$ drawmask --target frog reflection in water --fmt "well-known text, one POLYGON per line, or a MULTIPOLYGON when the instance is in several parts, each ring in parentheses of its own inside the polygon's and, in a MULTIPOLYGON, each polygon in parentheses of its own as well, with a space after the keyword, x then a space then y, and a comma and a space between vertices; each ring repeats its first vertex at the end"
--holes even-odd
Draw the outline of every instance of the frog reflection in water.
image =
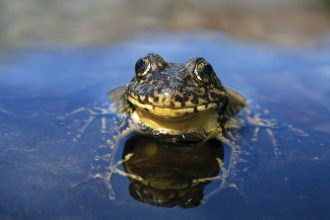
MULTIPOLYGON (((210 140, 206 142, 180 142, 174 143, 164 142, 156 138, 139 135, 129 139, 125 144, 123 155, 123 165, 130 182, 129 190, 132 197, 142 202, 152 205, 167 207, 172 207, 177 205, 184 208, 195 207, 199 205, 203 200, 204 194, 203 190, 206 185, 212 181, 219 178, 218 174, 224 157, 224 150, 221 142, 210 140)), ((215 191, 205 195, 206 199, 215 191)))

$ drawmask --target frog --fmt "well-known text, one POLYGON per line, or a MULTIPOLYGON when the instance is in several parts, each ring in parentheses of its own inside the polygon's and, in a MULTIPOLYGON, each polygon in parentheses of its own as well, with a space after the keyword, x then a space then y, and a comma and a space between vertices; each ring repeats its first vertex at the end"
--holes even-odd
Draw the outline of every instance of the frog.
POLYGON ((233 188, 239 191, 238 186, 227 179, 235 173, 235 168, 242 148, 236 143, 237 133, 243 126, 241 119, 236 116, 246 109, 246 122, 255 125, 256 129, 253 139, 256 139, 260 127, 264 127, 273 139, 271 128, 275 125, 274 121, 262 119, 259 114, 254 114, 248 109, 249 104, 247 99, 237 91, 224 86, 221 80, 211 64, 205 59, 201 57, 190 58, 184 63, 169 62, 159 55, 154 53, 149 53, 135 61, 135 74, 127 85, 122 86, 110 91, 108 95, 111 104, 105 107, 99 106, 92 109, 79 108, 64 117, 83 111, 88 111, 90 115, 86 123, 79 131, 80 136, 97 115, 101 115, 102 127, 100 131, 106 133, 106 129, 111 130, 111 136, 107 141, 107 145, 112 151, 108 154, 98 156, 96 160, 102 160, 107 162, 106 172, 95 171, 91 179, 101 179, 109 189, 109 200, 115 200, 115 192, 110 181, 113 174, 124 176, 144 184, 145 178, 136 174, 121 170, 119 166, 124 166, 134 159, 134 153, 128 154, 117 162, 115 158, 121 141, 137 134, 158 139, 164 142, 173 143, 167 146, 194 146, 196 142, 201 146, 205 145, 208 141, 213 140, 230 147, 229 161, 226 167, 219 163, 221 174, 206 178, 197 178, 194 184, 198 185, 214 179, 221 179, 221 183, 214 192, 227 188, 233 188), (115 116, 117 122, 113 123, 111 129, 107 128, 105 116, 115 116), (181 142, 185 144, 176 144, 181 142))
MULTIPOLYGON (((244 135, 240 136, 241 130, 244 126, 252 128, 252 134, 251 141, 256 141, 262 128, 270 138, 275 157, 282 154, 272 130, 278 126, 276 118, 270 118, 269 111, 245 98, 242 94, 223 85, 222 81, 212 66, 206 59, 199 57, 192 58, 182 63, 169 62, 159 55, 154 53, 150 53, 136 60, 134 76, 128 84, 112 90, 108 94, 109 102, 98 104, 89 108, 81 107, 63 115, 61 119, 83 112, 88 112, 88 117, 73 140, 80 140, 85 131, 97 117, 101 119, 101 133, 105 134, 106 144, 107 152, 96 153, 95 162, 101 161, 100 165, 92 163, 92 169, 88 180, 99 179, 105 184, 108 190, 110 200, 116 200, 115 191, 110 180, 114 174, 130 178, 132 182, 131 194, 136 199, 149 204, 169 205, 171 194, 166 195, 150 186, 155 183, 150 178, 152 174, 145 172, 134 172, 137 167, 136 161, 141 161, 139 151, 131 151, 118 160, 116 156, 123 140, 127 142, 136 135, 143 135, 143 139, 149 137, 161 141, 149 152, 149 147, 140 144, 141 149, 147 148, 149 153, 160 151, 163 145, 167 147, 186 147, 201 146, 202 151, 209 141, 216 141, 229 150, 224 163, 223 158, 215 157, 218 167, 213 169, 221 171, 203 177, 197 176, 189 181, 193 186, 200 187, 199 192, 209 181, 220 180, 218 186, 206 197, 195 200, 195 204, 187 203, 177 203, 177 205, 197 205, 206 201, 222 189, 233 188, 245 197, 241 191, 236 179, 238 163, 244 163, 243 155, 249 155, 249 150, 253 149, 249 142, 244 135), (160 196, 165 199, 160 201, 150 200, 149 195, 160 196), (144 190, 149 193, 145 195, 140 193, 144 190), (107 119, 111 119, 111 123, 107 123, 107 119)), ((158 179, 155 188, 176 187, 183 192, 190 191, 189 187, 180 188, 179 184, 165 185, 170 179, 158 179)), ((188 166, 189 154, 187 149, 181 159, 183 164, 188 166)), ((304 131, 290 126, 286 127, 304 136, 308 135, 304 131)), ((154 170, 162 170, 162 167, 155 166, 154 170)), ((245 172, 248 168, 244 168, 241 172, 245 172)), ((176 154, 172 157, 181 157, 176 154)))
MULTIPOLYGON (((239 147, 236 143, 231 131, 241 127, 240 121, 235 117, 240 111, 248 106, 247 99, 235 90, 225 87, 209 62, 201 57, 192 58, 183 63, 168 62, 158 54, 150 53, 138 59, 135 64, 135 73, 128 85, 122 86, 109 92, 108 96, 112 103, 109 112, 114 112, 120 120, 116 129, 117 134, 107 141, 112 151, 107 173, 97 173, 93 178, 102 179, 109 189, 109 199, 114 200, 115 194, 110 182, 111 176, 115 173, 138 181, 143 185, 145 177, 123 171, 118 166, 129 164, 135 154, 129 154, 120 160, 115 162, 116 151, 118 151, 119 141, 135 133, 154 138, 176 145, 181 142, 183 146, 189 145, 194 146, 197 141, 201 147, 210 140, 216 140, 231 147, 227 169, 221 168, 222 176, 207 177, 207 181, 220 178, 222 181, 215 191, 228 187, 239 188, 235 185, 225 180, 234 168, 236 161, 234 155, 239 153, 239 147)), ((195 184, 204 184, 206 180, 202 178, 197 178, 195 184)))
POLYGON ((115 111, 123 118, 127 118, 127 125, 125 129, 116 136, 116 140, 134 131, 144 134, 174 142, 179 141, 205 141, 213 138, 231 145, 233 145, 226 137, 226 132, 231 129, 240 127, 240 122, 233 117, 249 104, 244 96, 233 90, 224 86, 211 65, 207 60, 201 57, 197 57, 189 59, 184 63, 167 62, 159 55, 154 53, 150 53, 136 60, 135 69, 135 75, 127 86, 123 86, 114 90, 109 93, 109 97, 113 104, 115 111))

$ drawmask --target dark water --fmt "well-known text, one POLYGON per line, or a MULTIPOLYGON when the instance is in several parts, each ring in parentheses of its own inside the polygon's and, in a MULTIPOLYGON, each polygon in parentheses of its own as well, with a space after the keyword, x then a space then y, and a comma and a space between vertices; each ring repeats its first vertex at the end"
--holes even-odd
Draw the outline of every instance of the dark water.
MULTIPOLYGON (((1 54, 0 73, 0 219, 42 218, 53 219, 155 219, 328 219, 330 215, 329 207, 330 201, 330 139, 330 101, 330 46, 329 41, 320 42, 319 46, 312 49, 289 49, 237 42, 222 36, 207 36, 175 35, 156 33, 119 44, 96 48, 73 48, 59 49, 51 47, 1 54), (100 180, 86 181, 90 174, 97 155, 101 155, 107 136, 111 136, 111 132, 103 134, 100 131, 100 120, 96 120, 78 141, 72 141, 88 116, 85 112, 61 120, 57 118, 77 108, 107 103, 106 93, 110 90, 127 83, 133 75, 133 69, 136 59, 151 51, 161 54, 166 60, 180 62, 195 56, 203 56, 211 63, 225 85, 238 90, 248 98, 254 111, 258 112, 258 106, 269 111, 269 118, 277 119, 277 126, 272 130, 278 143, 275 150, 265 129, 261 129, 256 142, 251 141, 254 126, 246 126, 240 132, 240 143, 244 152, 240 156, 245 162, 238 163, 236 175, 231 179, 239 186, 239 191, 231 188, 223 190, 213 196, 205 203, 189 209, 183 209, 177 206, 173 208, 162 208, 145 204, 131 197, 128 190, 129 179, 116 175, 112 180, 116 195, 116 201, 109 201, 108 190, 100 180), (304 131, 308 137, 290 128, 291 125, 304 131)), ((205 194, 217 186, 217 180, 204 187, 205 194)), ((117 157, 121 157, 124 148, 120 148, 117 157)), ((225 162, 228 150, 225 145, 225 162)))

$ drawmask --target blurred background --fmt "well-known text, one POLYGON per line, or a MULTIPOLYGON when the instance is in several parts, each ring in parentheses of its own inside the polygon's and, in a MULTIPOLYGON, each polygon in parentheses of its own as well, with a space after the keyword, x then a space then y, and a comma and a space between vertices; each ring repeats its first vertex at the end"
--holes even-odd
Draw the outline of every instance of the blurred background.
POLYGON ((5 49, 29 46, 39 44, 72 45, 99 45, 134 37, 141 32, 162 30, 180 32, 223 32, 234 38, 252 41, 263 42, 287 46, 309 46, 326 36, 330 29, 330 0, 253 0, 249 1, 239 0, 183 0, 179 1, 171 0, 139 0, 135 1, 127 0, 0 0, 0 48, 5 49))

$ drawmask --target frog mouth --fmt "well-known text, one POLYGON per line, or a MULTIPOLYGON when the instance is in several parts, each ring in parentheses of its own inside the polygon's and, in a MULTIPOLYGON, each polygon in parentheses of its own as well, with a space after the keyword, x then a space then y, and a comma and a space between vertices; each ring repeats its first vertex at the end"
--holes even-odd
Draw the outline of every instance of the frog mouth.
POLYGON ((193 114, 194 113, 200 112, 218 107, 216 103, 210 103, 201 105, 197 105, 193 107, 174 107, 176 106, 170 107, 167 106, 163 107, 159 106, 155 106, 150 103, 142 103, 133 97, 132 96, 128 96, 128 101, 136 107, 145 110, 149 112, 153 115, 158 117, 170 119, 177 119, 186 118, 193 114))

